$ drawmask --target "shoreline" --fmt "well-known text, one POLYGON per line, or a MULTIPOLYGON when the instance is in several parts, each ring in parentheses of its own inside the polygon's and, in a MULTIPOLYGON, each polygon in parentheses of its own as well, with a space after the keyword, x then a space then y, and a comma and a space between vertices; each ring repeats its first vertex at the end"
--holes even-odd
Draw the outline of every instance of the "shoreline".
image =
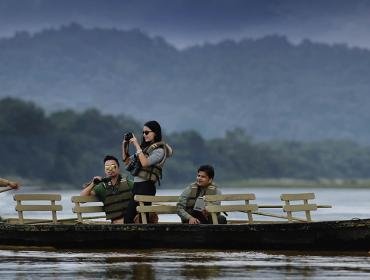
MULTIPOLYGON (((215 184, 223 188, 254 188, 258 187, 279 188, 370 188, 370 179, 330 179, 324 178, 307 180, 303 179, 285 178, 268 178, 264 179, 254 178, 246 179, 227 181, 222 180, 222 181, 215 180, 215 184)), ((56 183, 31 180, 16 178, 13 177, 12 179, 22 183, 21 189, 34 188, 42 190, 81 190, 81 186, 77 184, 56 183)), ((192 182, 176 183, 169 183, 163 182, 161 186, 157 186, 157 190, 164 189, 183 189, 192 182)))
POLYGON ((315 188, 370 188, 370 179, 315 179, 309 180, 286 178, 272 178, 268 179, 253 179, 237 180, 229 182, 224 181, 220 181, 220 186, 227 187, 235 188, 252 187, 258 187, 281 188, 308 188, 306 187, 315 188))

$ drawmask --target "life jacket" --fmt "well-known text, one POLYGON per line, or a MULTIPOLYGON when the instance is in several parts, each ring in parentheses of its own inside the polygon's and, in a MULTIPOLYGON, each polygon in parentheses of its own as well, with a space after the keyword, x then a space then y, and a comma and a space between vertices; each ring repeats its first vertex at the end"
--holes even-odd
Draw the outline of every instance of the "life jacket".
POLYGON ((119 180, 119 184, 113 186, 111 182, 104 183, 106 190, 106 194, 105 198, 103 202, 104 206, 104 210, 106 214, 106 219, 114 220, 122 217, 128 206, 129 202, 132 198, 131 188, 126 178, 121 178, 120 176, 119 180))
POLYGON ((159 148, 163 148, 164 152, 164 155, 162 160, 158 163, 152 166, 144 167, 141 166, 139 170, 137 173, 132 175, 137 176, 145 180, 150 180, 154 182, 159 182, 160 185, 160 179, 162 179, 162 169, 165 162, 168 157, 172 156, 173 151, 171 147, 167 144, 165 142, 161 141, 153 144, 147 147, 143 150, 143 153, 148 157, 152 151, 159 148))
MULTIPOLYGON (((192 210, 193 210, 195 203, 196 199, 200 196, 200 193, 203 188, 199 186, 195 183, 192 183, 191 186, 191 191, 186 204, 186 211, 188 212, 192 210)), ((216 186, 211 184, 206 189, 204 195, 213 195, 217 194, 217 188, 216 186)))

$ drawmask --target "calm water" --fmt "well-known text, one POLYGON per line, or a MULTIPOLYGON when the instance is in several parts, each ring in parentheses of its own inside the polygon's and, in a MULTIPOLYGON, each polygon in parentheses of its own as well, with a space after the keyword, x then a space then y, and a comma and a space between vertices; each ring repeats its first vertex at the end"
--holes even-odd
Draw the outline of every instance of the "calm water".
MULTIPOLYGON (((244 279, 248 278, 259 279, 271 278, 276 279, 325 279, 329 278, 350 279, 363 279, 370 278, 370 255, 362 253, 304 252, 271 252, 200 250, 128 250, 106 251, 44 251, 30 250, 23 248, 13 249, 1 248, 0 253, 0 279, 32 279, 36 278, 69 279, 208 279, 244 279)), ((314 219, 319 220, 362 218, 370 217, 370 189, 296 189, 290 188, 285 193, 308 192, 316 192, 316 204, 328 204, 333 205, 333 209, 320 209, 312 215, 314 219)), ((254 188, 246 190, 237 189, 224 191, 224 193, 234 193, 251 192, 255 193, 259 204, 280 204, 279 197, 281 190, 270 188, 254 188)), ((0 212, 3 217, 16 216, 11 192, 0 194, 0 212)), ((71 195, 78 195, 79 190, 62 193, 64 210, 59 216, 63 218, 72 217, 70 199, 71 195)), ((159 190, 157 194, 168 195, 179 194, 179 190, 159 190)), ((177 217, 170 215, 161 217, 161 221, 177 221, 177 217)))

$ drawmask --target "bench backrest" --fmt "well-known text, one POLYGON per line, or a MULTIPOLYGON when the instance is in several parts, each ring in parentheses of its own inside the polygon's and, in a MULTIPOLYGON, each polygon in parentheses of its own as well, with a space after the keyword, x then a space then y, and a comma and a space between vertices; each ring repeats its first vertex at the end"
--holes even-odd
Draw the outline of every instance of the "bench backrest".
POLYGON ((135 195, 134 198, 139 204, 136 209, 139 214, 140 212, 142 223, 147 225, 147 220, 146 213, 168 214, 177 214, 176 205, 174 204, 178 202, 178 196, 159 196, 139 195, 135 195), (144 205, 148 203, 150 205, 144 205))
POLYGON ((57 205, 55 201, 61 201, 61 194, 15 194, 13 197, 17 203, 15 209, 18 213, 19 223, 24 225, 24 219, 23 212, 28 211, 50 211, 52 215, 52 221, 55 225, 57 222, 57 211, 62 211, 62 205, 57 205), (49 201, 51 204, 34 204, 35 201, 49 201), (32 204, 21 204, 25 201, 32 202, 32 204))
POLYGON ((204 196, 204 200, 207 204, 207 202, 212 203, 226 201, 244 201, 238 204, 226 205, 206 205, 206 209, 211 215, 213 224, 218 224, 217 213, 224 212, 247 212, 248 223, 253 223, 253 217, 252 213, 258 211, 258 207, 257 204, 250 204, 249 201, 251 200, 255 200, 255 194, 250 194, 236 194, 214 195, 208 195, 204 196))
POLYGON ((280 199, 285 202, 285 205, 283 205, 283 211, 287 213, 289 223, 290 222, 292 222, 294 218, 293 217, 292 212, 300 212, 304 211, 305 213, 306 218, 307 222, 312 222, 310 210, 311 211, 317 210, 317 205, 308 203, 308 199, 309 200, 315 199, 315 194, 313 193, 301 193, 297 194, 281 194, 280 199), (293 200, 296 204, 290 204, 293 200), (301 203, 296 203, 297 200, 301 203))
POLYGON ((72 209, 73 213, 77 213, 77 218, 79 222, 83 222, 84 219, 82 215, 84 213, 99 213, 103 212, 104 216, 94 217, 97 218, 104 218, 105 216, 104 207, 103 206, 100 200, 95 196, 73 196, 72 195, 71 200, 75 205, 72 209), (101 205, 96 205, 97 202, 100 202, 101 205), (91 204, 94 203, 94 205, 91 204))

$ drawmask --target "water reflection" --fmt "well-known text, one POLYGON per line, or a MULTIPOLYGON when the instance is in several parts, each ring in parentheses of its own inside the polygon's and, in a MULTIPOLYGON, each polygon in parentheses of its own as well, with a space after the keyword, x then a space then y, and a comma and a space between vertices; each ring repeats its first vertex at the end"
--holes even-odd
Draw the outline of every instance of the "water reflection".
POLYGON ((0 279, 34 279, 38 278, 49 279, 166 279, 252 279, 280 278, 289 279, 324 279, 331 277, 342 279, 351 279, 355 278, 364 279, 370 277, 370 257, 364 253, 352 255, 348 253, 336 254, 329 252, 320 252, 307 254, 302 252, 261 252, 239 251, 195 250, 121 250, 113 252, 109 251, 40 251, 18 250, 0 250, 0 279))
MULTIPOLYGON (((231 279, 325 279, 329 278, 344 279, 370 279, 370 258, 367 253, 313 252, 282 251, 259 252, 231 250, 227 251, 207 250, 133 250, 99 251, 92 250, 76 251, 64 251, 46 250, 42 248, 32 251, 28 248, 11 248, 1 247, 0 252, 0 279, 147 279, 231 279)), ((315 213, 315 219, 349 219, 355 217, 367 217, 370 210, 368 199, 370 193, 370 189, 345 189, 337 190, 327 189, 313 190, 321 204, 332 204, 334 209, 323 209, 315 213)), ((269 204, 275 204, 282 190, 258 188, 246 190, 226 190, 230 192, 255 192, 258 196, 259 201, 269 204)), ((0 207, 2 216, 15 216, 14 202, 10 194, 0 194, 0 207)), ((72 208, 70 197, 78 193, 77 192, 63 192, 63 207, 65 211, 61 218, 70 217, 72 208)), ((176 195, 178 190, 172 192, 162 191, 161 195, 176 195)), ((302 192, 302 189, 291 189, 290 192, 302 192)), ((305 189, 305 193, 312 190, 305 189)))
POLYGON ((131 266, 132 274, 133 278, 136 279, 145 279, 152 280, 156 279, 155 274, 155 272, 152 265, 148 264, 135 264, 131 266))
POLYGON ((208 266, 204 265, 200 266, 190 265, 184 265, 180 271, 180 275, 185 277, 185 279, 212 279, 217 278, 221 275, 221 271, 222 267, 214 266, 208 266))

